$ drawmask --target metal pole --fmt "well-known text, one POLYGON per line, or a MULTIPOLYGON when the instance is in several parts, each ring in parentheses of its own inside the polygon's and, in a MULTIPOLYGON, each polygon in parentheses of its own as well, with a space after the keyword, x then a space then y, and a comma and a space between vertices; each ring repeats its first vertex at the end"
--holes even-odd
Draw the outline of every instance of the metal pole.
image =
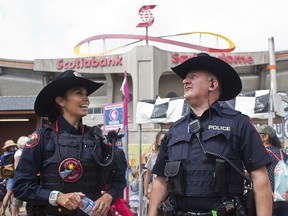
POLYGON ((148 27, 146 27, 146 45, 148 45, 148 27))
POLYGON ((141 203, 142 205, 143 190, 142 173, 141 161, 142 151, 142 124, 139 124, 139 139, 138 156, 138 166, 140 178, 139 187, 139 210, 140 216, 142 215, 142 207, 141 203))
POLYGON ((141 164, 142 160, 141 162, 142 157, 141 159, 142 155, 142 126, 143 125, 139 124, 139 141, 138 156, 138 160, 139 170, 139 174, 141 174, 142 170, 141 164))
POLYGON ((268 125, 273 126, 274 105, 275 103, 275 96, 277 93, 277 87, 276 68, 275 54, 274 43, 274 38, 272 37, 268 39, 269 49, 269 64, 268 68, 270 71, 270 108, 269 113, 268 125))
POLYGON ((145 206, 143 206, 144 202, 144 198, 143 189, 144 182, 143 180, 147 171, 147 169, 143 170, 143 171, 140 176, 139 187, 139 216, 147 216, 143 214, 143 210, 145 209, 145 206))

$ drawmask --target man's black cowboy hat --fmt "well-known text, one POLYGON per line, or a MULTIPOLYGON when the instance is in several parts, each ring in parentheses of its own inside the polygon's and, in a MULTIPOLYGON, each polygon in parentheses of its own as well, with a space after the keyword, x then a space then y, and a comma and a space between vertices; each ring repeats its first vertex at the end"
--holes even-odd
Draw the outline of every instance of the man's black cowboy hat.
POLYGON ((51 110, 55 109, 55 98, 58 96, 62 96, 65 92, 71 88, 79 86, 82 86, 86 88, 88 95, 92 94, 95 91, 103 85, 102 83, 98 83, 87 79, 82 77, 79 73, 73 70, 67 70, 59 75, 41 90, 36 99, 34 105, 34 109, 36 114, 43 117, 48 117, 51 112, 51 110))
POLYGON ((183 79, 185 79, 188 73, 194 70, 201 69, 206 70, 212 73, 219 79, 221 86, 221 94, 218 101, 224 101, 229 100, 234 98, 241 92, 242 88, 242 83, 240 78, 236 71, 226 62, 217 58, 213 57, 206 53, 200 53, 195 57, 191 58, 179 65, 171 68, 175 73, 183 79))

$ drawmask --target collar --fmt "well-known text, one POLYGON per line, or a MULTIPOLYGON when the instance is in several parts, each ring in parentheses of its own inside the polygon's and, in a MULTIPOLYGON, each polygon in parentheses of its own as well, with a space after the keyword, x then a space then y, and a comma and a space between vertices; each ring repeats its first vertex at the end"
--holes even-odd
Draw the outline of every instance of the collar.
MULTIPOLYGON (((215 102, 210 106, 210 110, 212 114, 213 117, 213 113, 215 113, 219 115, 221 115, 221 107, 218 101, 215 102)), ((199 118, 204 118, 206 116, 210 117, 209 116, 209 108, 207 109, 206 109, 200 117, 195 114, 191 108, 190 111, 190 118, 194 119, 199 118)))
POLYGON ((69 133, 74 134, 82 134, 82 128, 83 126, 82 119, 81 119, 77 129, 76 129, 61 115, 60 114, 57 118, 59 126, 59 130, 63 130, 69 133))

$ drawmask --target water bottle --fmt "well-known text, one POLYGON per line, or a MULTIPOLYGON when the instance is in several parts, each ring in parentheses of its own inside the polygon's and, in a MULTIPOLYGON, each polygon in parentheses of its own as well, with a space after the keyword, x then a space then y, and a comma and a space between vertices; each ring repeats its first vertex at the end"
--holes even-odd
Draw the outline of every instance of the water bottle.
POLYGON ((82 197, 80 198, 83 204, 83 207, 79 206, 80 209, 87 214, 87 215, 92 216, 92 210, 94 206, 95 205, 93 201, 87 197, 82 197))

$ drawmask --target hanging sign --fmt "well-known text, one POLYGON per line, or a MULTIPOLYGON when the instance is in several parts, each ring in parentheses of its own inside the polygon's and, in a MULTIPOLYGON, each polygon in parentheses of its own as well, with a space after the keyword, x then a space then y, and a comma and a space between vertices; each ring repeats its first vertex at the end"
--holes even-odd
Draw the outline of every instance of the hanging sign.
POLYGON ((103 116, 103 132, 108 132, 112 130, 118 131, 120 127, 120 131, 123 131, 124 129, 124 124, 123 102, 119 102, 121 103, 108 104, 104 106, 103 111, 104 115, 103 116))

